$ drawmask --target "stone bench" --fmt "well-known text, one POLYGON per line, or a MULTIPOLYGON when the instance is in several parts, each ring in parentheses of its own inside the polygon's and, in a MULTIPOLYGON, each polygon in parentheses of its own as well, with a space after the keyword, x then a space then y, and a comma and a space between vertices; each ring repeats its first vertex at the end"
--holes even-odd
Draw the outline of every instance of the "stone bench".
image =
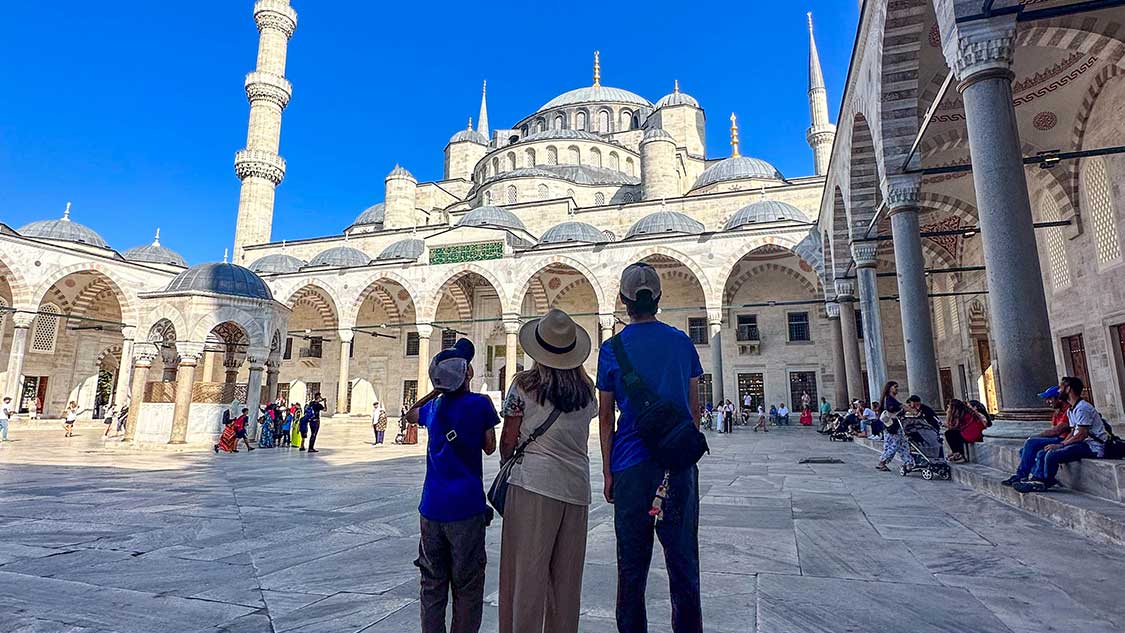
MULTIPOLYGON (((1060 467, 1058 478, 1063 486, 1082 493, 1120 503, 1125 503, 1125 460, 1089 459, 1074 463, 1065 464, 1060 467)), ((1011 474, 1016 471, 1020 458, 1019 453, 1023 443, 1015 440, 987 439, 983 442, 971 445, 967 456, 970 462, 999 470, 1011 474)))

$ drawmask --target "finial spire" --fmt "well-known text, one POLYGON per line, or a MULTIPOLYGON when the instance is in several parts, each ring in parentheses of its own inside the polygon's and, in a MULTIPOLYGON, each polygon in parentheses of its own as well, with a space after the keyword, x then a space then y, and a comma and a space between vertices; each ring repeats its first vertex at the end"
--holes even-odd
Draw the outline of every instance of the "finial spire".
POLYGON ((594 81, 593 85, 598 88, 601 84, 600 81, 601 77, 600 58, 600 51, 595 50, 594 55, 594 81))
POLYGON ((732 149, 731 157, 740 157, 740 146, 739 131, 736 114, 732 113, 730 117, 731 126, 730 129, 731 138, 730 142, 732 149))
POLYGON ((225 248, 224 247, 223 263, 225 264, 229 263, 229 249, 225 248))
POLYGON ((157 228, 155 233, 154 242, 153 240, 152 246, 160 246, 160 228, 157 228))
POLYGON ((467 131, 472 131, 473 129, 473 120, 471 116, 468 119, 467 131))
POLYGON ((678 79, 674 79, 674 93, 678 94, 680 92, 680 88, 679 84, 678 79))
POLYGON ((487 139, 490 138, 487 107, 487 80, 484 80, 482 87, 482 96, 479 115, 477 121, 477 131, 487 139))
POLYGON ((71 203, 72 202, 68 201, 65 208, 63 218, 61 219, 68 221, 69 221, 69 217, 71 208, 71 203))

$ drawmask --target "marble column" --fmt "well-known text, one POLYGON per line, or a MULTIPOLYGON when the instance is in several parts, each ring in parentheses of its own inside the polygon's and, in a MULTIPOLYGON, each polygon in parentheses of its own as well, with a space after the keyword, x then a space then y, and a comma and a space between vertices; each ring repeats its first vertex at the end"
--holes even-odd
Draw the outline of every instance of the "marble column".
POLYGON ((1031 430, 1018 422, 1046 422, 1051 417, 1035 394, 1041 389, 1058 381, 1043 283, 1012 92, 1015 15, 1006 15, 959 24, 955 36, 944 44, 946 57, 960 82, 958 88, 964 100, 974 187, 985 260, 990 318, 990 337, 997 349, 998 387, 1001 396, 999 418, 1003 423, 989 429, 989 436, 1026 437, 1031 430))
POLYGON ((212 382, 214 377, 214 367, 217 353, 213 351, 208 351, 204 353, 202 374, 200 378, 201 382, 212 382))
POLYGON ((130 362, 133 357, 134 341, 137 327, 127 325, 122 328, 123 340, 119 366, 115 382, 113 404, 119 408, 126 402, 129 396, 129 391, 131 372, 130 362))
POLYGON ((267 398, 270 402, 274 402, 278 397, 279 376, 281 361, 277 359, 269 359, 266 364, 267 368, 266 373, 267 398))
POLYGON ((600 334, 600 342, 604 343, 615 335, 616 316, 612 314, 603 314, 598 315, 598 319, 600 334))
POLYGON ((12 398, 13 405, 19 407, 23 380, 22 372, 30 328, 34 321, 35 315, 24 313, 11 313, 14 327, 7 369, 7 376, 4 394, 12 398))
POLYGON ((257 437, 257 422, 261 400, 261 392, 263 381, 263 372, 265 368, 265 360, 268 356, 268 350, 256 351, 251 350, 248 354, 249 371, 246 407, 249 411, 249 419, 247 427, 247 435, 251 438, 257 437))
MULTIPOLYGON (((724 377, 722 339, 722 310, 708 310, 708 320, 710 331, 710 344, 712 372, 712 393, 713 401, 716 405, 724 399, 724 377)), ((702 407, 708 403, 701 403, 702 407)))
POLYGON ((502 393, 506 394, 511 384, 517 370, 518 358, 517 352, 518 344, 518 335, 521 326, 518 320, 505 320, 503 324, 505 335, 505 383, 501 387, 502 393))
POLYGON ((228 346, 228 350, 225 353, 223 362, 224 368, 224 383, 233 385, 237 383, 237 379, 240 368, 242 364, 242 360, 238 355, 237 351, 232 346, 228 346))
POLYGON ((941 400, 932 322, 932 313, 925 273, 925 267, 919 225, 919 198, 921 177, 912 175, 894 175, 889 178, 890 185, 887 203, 891 218, 896 271, 908 383, 911 395, 918 395, 926 403, 940 409, 941 400))
POLYGON ((431 390, 428 373, 428 369, 430 358, 429 350, 431 337, 433 332, 433 326, 429 324, 417 324, 416 329, 419 335, 418 364, 417 395, 419 399, 428 394, 431 390))
POLYGON ((354 335, 351 330, 339 330, 340 343, 340 351, 339 368, 335 410, 337 414, 349 413, 348 398, 348 387, 350 383, 350 358, 354 335))
POLYGON ((134 356, 132 360, 132 372, 130 402, 125 432, 123 441, 133 441, 136 434, 139 417, 143 402, 147 376, 156 355, 155 350, 150 349, 151 346, 144 345, 144 349, 134 349, 134 356))
POLYGON ((177 374, 173 420, 169 444, 185 444, 187 440, 187 434, 189 422, 195 371, 202 354, 202 344, 195 344, 183 342, 177 342, 176 346, 179 353, 179 363, 177 374))
MULTIPOLYGON (((834 285, 840 310, 840 325, 843 347, 843 355, 846 368, 847 402, 857 399, 863 399, 864 390, 859 337, 856 328, 855 305, 855 284, 848 280, 837 280, 834 285)), ((864 319, 866 323, 866 314, 864 319)))
POLYGON ((834 379, 834 386, 832 404, 835 410, 844 410, 850 402, 848 392, 848 373, 846 364, 841 321, 841 312, 839 303, 827 303, 826 308, 827 316, 829 320, 830 338, 832 353, 832 364, 834 379))
POLYGON ((860 305, 863 317, 864 343, 866 363, 868 375, 868 385, 872 399, 879 398, 883 387, 888 380, 883 339, 881 315, 876 267, 877 267, 876 246, 872 243, 852 245, 852 253, 856 266, 860 305))

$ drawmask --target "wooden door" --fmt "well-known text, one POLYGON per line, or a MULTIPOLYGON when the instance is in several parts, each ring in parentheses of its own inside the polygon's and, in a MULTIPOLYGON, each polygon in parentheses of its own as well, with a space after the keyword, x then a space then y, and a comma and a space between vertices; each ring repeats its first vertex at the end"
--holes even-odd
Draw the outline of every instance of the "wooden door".
POLYGON ((952 372, 951 368, 939 368, 939 374, 941 397, 943 408, 947 408, 953 397, 954 390, 952 372))
POLYGON ((998 405, 996 395, 994 371, 991 360, 991 352, 988 339, 977 339, 977 349, 982 375, 984 402, 990 412, 998 412, 998 405))
POLYGON ((1070 363, 1070 370, 1072 375, 1082 380, 1085 386, 1083 397, 1094 405, 1094 397, 1089 376, 1088 364, 1085 352, 1083 336, 1080 334, 1072 336, 1063 339, 1064 349, 1067 352, 1070 363))

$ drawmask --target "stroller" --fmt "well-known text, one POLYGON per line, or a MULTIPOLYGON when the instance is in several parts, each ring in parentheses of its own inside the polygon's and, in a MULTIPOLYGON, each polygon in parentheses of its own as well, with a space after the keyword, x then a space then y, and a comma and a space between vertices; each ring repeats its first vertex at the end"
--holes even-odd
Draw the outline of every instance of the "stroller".
POLYGON ((952 473, 951 466, 945 459, 943 443, 940 433, 936 430, 923 418, 912 418, 908 417, 903 419, 905 434, 910 454, 914 462, 913 468, 906 465, 900 466, 900 475, 904 477, 916 470, 921 472, 922 478, 928 481, 936 478, 940 480, 950 480, 952 473))
POLYGON ((405 415, 400 416, 398 423, 399 430, 394 439, 394 444, 401 445, 405 443, 407 424, 407 420, 405 415))
POLYGON ((830 441, 850 442, 854 442, 853 428, 846 416, 841 416, 834 414, 827 414, 825 422, 826 425, 831 424, 832 428, 829 435, 830 441))

